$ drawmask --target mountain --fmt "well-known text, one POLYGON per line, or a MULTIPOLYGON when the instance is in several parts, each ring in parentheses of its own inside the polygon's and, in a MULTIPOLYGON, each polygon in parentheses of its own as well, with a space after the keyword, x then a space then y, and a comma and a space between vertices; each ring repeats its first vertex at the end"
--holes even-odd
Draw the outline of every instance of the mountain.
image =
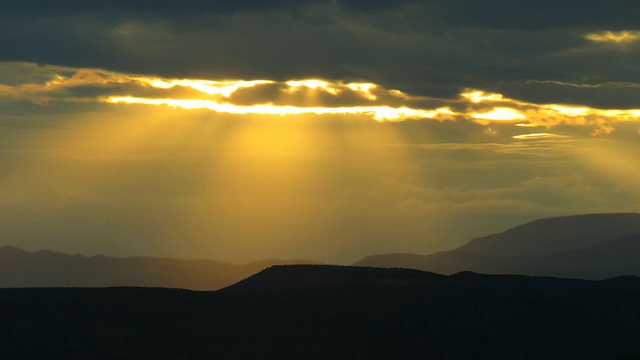
POLYGON ((501 233, 474 239, 465 245, 458 249, 467 252, 506 256, 523 255, 539 255, 579 249, 603 243, 628 235, 640 232, 640 213, 617 213, 613 214, 591 214, 541 219, 518 226, 501 233))
POLYGON ((640 343, 636 340, 640 329, 640 277, 627 277, 595 281, 504 275, 484 275, 468 272, 445 276, 409 270, 326 266, 278 266, 267 269, 235 286, 213 292, 147 288, 90 288, 0 289, 0 358, 12 359, 274 359, 289 358, 312 359, 628 359, 640 357, 640 343))
POLYGON ((270 267, 222 290, 227 291, 277 289, 305 289, 359 285, 379 286, 383 285, 398 286, 423 284, 445 276, 441 275, 412 269, 386 269, 370 267, 341 266, 331 265, 279 265, 270 267))
POLYGON ((28 252, 12 246, 0 247, 0 287, 93 287, 134 286, 180 288, 198 290, 213 290, 225 287, 273 265, 311 263, 306 261, 294 260, 264 260, 241 265, 204 260, 183 260, 164 258, 138 257, 124 258, 110 257, 101 255, 90 257, 79 255, 71 255, 47 251, 28 252))
POLYGON ((411 268, 445 274, 450 274, 462 271, 499 274, 515 274, 566 277, 589 279, 602 279, 623 275, 640 275, 640 265, 637 261, 640 256, 640 214, 593 214, 545 219, 534 221, 514 228, 501 233, 475 239, 455 250, 426 255, 406 254, 389 254, 369 256, 353 264, 359 266, 393 267, 411 268))
POLYGON ((640 232, 584 249, 542 256, 538 258, 531 259, 529 266, 533 271, 523 269, 522 273, 579 278, 598 279, 604 279, 624 275, 640 275, 640 232))

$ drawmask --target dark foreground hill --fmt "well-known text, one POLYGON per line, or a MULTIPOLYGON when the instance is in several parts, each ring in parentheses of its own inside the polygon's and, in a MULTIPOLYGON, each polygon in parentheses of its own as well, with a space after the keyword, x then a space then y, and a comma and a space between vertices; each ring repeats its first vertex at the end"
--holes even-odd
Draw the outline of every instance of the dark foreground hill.
POLYGON ((626 277, 600 281, 569 280, 518 276, 492 276, 467 273, 445 276, 408 270, 317 266, 286 266, 270 268, 235 286, 216 292, 197 292, 181 290, 141 288, 65 289, 0 289, 0 359, 280 359, 287 358, 306 359, 607 359, 640 358, 640 306, 640 278, 626 277))
POLYGON ((359 266, 400 267, 417 269, 445 274, 451 274, 462 271, 472 271, 484 273, 566 277, 589 279, 604 279, 616 276, 629 275, 640 275, 640 222, 640 214, 594 214, 545 219, 539 220, 519 226, 501 233, 475 239, 455 250, 426 255, 406 254, 389 254, 370 256, 353 264, 359 266))
POLYGON ((11 246, 0 247, 0 288, 15 287, 98 287, 131 286, 178 288, 197 290, 215 290, 232 284, 273 265, 310 263, 305 261, 293 260, 264 260, 241 265, 205 260, 184 260, 164 258, 140 257, 122 258, 103 256, 93 256, 71 255, 49 251, 30 252, 11 246))

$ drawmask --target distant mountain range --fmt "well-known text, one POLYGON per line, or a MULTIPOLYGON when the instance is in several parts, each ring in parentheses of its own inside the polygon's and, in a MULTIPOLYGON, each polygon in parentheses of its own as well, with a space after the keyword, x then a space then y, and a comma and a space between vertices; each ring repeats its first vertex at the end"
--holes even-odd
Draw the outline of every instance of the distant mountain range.
MULTIPOLYGON (((590 279, 603 279, 624 275, 640 275, 640 213, 596 214, 553 218, 534 221, 503 232, 475 239, 455 250, 426 255, 406 254, 390 254, 370 256, 356 262, 356 266, 417 269, 442 274, 451 274, 467 271, 489 274, 515 274, 590 279)), ((0 288, 15 287, 94 287, 133 286, 179 288, 197 290, 214 290, 226 287, 274 265, 312 263, 304 260, 264 260, 241 265, 204 260, 185 260, 144 257, 119 258, 115 257, 71 255, 47 251, 30 252, 11 246, 0 247, 0 288)))
POLYGON ((121 258, 104 256, 95 256, 71 255, 48 251, 29 252, 12 246, 0 247, 0 288, 15 287, 94 287, 135 286, 177 288, 197 290, 216 290, 230 285, 273 265, 292 264, 308 264, 313 262, 297 260, 277 260, 273 259, 258 261, 242 265, 204 260, 183 260, 164 258, 140 257, 121 258))
POLYGON ((630 276, 598 281, 505 275, 484 275, 467 272, 447 276, 413 270, 317 265, 273 266, 233 286, 214 292, 198 292, 174 289, 140 288, 91 288, 0 289, 0 359, 368 359, 638 359, 640 355, 640 278, 630 276))
POLYGON ((463 271, 471 271, 488 274, 514 274, 591 279, 604 279, 624 275, 640 275, 640 213, 622 213, 620 214, 594 214, 552 218, 537 220, 508 230, 504 232, 475 239, 458 249, 428 255, 406 254, 389 254, 370 256, 355 263, 356 266, 395 267, 416 269, 445 274, 452 274, 463 271))

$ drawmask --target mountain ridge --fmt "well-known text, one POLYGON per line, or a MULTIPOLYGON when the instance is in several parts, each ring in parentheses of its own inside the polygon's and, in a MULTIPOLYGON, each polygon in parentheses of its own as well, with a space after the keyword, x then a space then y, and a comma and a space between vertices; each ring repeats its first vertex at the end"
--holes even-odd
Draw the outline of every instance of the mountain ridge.
POLYGON ((254 278, 265 280, 262 285, 215 291, 191 291, 179 289, 129 288, 91 288, 0 289, 3 310, 0 314, 0 356, 13 359, 106 359, 217 358, 387 359, 400 357, 410 359, 628 359, 640 356, 640 342, 636 341, 640 328, 640 278, 628 276, 599 281, 508 275, 489 275, 466 272, 446 276, 414 270, 315 265, 301 266, 273 266, 254 278), (370 281, 376 279, 394 279, 390 281, 370 281))
POLYGON ((11 245, 0 247, 0 288, 15 287, 98 287, 131 286, 179 288, 195 290, 216 290, 230 285, 272 265, 285 264, 314 263, 310 261, 298 260, 265 259, 242 264, 237 264, 199 259, 188 260, 157 257, 130 257, 124 258, 101 255, 87 256, 79 254, 68 254, 46 250, 30 252, 11 245))
POLYGON ((470 252, 480 252, 498 255, 537 255, 578 249, 604 242, 603 239, 613 239, 634 233, 640 232, 640 213, 609 213, 605 214, 585 214, 538 219, 509 229, 503 232, 473 239, 457 249, 470 252))
POLYGON ((624 275, 640 275, 640 265, 635 259, 640 257, 640 213, 619 213, 617 214, 591 214, 542 219, 536 220, 507 230, 503 232, 474 239, 457 249, 425 255, 394 253, 368 256, 353 264, 357 266, 404 267, 446 274, 450 274, 466 270, 491 274, 515 274, 564 277, 595 280, 624 275), (538 242, 539 235, 561 227, 561 232, 538 242), (524 242, 536 242, 535 244, 524 246, 525 251, 513 251, 514 246, 520 246, 524 242), (577 242, 583 233, 590 233, 589 238, 577 247, 577 242), (587 224, 584 228, 575 229, 576 224, 582 225, 587 224), (551 242, 556 242, 555 246, 546 247, 551 242), (547 226, 550 222, 554 226, 547 226))
POLYGON ((361 267, 353 266, 303 264, 305 265, 274 265, 220 291, 230 291, 266 289, 289 289, 294 288, 303 289, 316 287, 362 285, 375 286, 408 285, 422 284, 426 281, 443 278, 443 275, 414 269, 361 267))

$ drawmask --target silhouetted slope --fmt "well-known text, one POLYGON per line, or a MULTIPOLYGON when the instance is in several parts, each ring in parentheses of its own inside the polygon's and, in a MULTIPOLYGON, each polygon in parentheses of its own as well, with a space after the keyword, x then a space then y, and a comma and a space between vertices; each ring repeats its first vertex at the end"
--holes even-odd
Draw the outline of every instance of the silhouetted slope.
POLYGON ((585 248, 606 242, 627 235, 640 232, 640 213, 624 213, 622 214, 593 214, 551 218, 538 220, 513 228, 501 233, 475 239, 458 249, 462 251, 505 256, 528 255, 537 255, 554 253, 585 248))
POLYGON ((474 253, 470 253, 458 250, 442 252, 429 255, 401 254, 376 255, 367 257, 355 263, 353 266, 392 267, 408 268, 448 275, 463 271, 470 271, 493 274, 498 274, 521 273, 514 270, 514 267, 521 268, 525 265, 521 261, 527 261, 528 258, 518 257, 505 257, 486 254, 474 253))
POLYGON ((638 233, 584 249, 537 256, 514 256, 510 257, 466 252, 458 250, 427 255, 413 255, 395 254, 371 256, 355 264, 380 267, 403 267, 444 274, 451 274, 462 271, 471 271, 488 274, 517 274, 537 276, 551 276, 599 280, 624 275, 640 275, 640 233, 638 233))
POLYGON ((278 359, 287 358, 310 359, 617 359, 640 356, 640 307, 640 278, 628 277, 599 281, 587 281, 519 276, 490 276, 465 272, 447 277, 410 271, 387 269, 364 270, 341 267, 273 267, 240 286, 217 292, 194 292, 181 290, 126 288, 94 289, 0 289, 0 358, 13 359, 278 359))
POLYGON ((553 254, 530 260, 532 270, 528 274, 596 279, 604 279, 616 276, 627 275, 640 275, 640 233, 636 233, 606 243, 575 251, 553 254))
POLYGON ((417 269, 444 274, 450 274, 462 271, 471 271, 496 274, 517 274, 598 279, 631 274, 640 275, 640 267, 637 260, 640 256, 640 214, 607 214, 603 215, 586 215, 538 220, 512 229, 502 233, 476 239, 455 250, 427 255, 403 254, 389 254, 370 256, 354 263, 358 266, 397 267, 417 269))
POLYGON ((444 275, 409 269, 386 269, 367 267, 320 265, 282 265, 270 267, 223 290, 227 291, 273 289, 305 289, 336 286, 369 285, 377 286, 384 285, 416 285, 442 278, 444 275))
POLYGON ((90 287, 135 286, 215 290, 232 284, 272 265, 286 264, 309 263, 304 261, 264 260, 242 265, 203 260, 182 260, 163 258, 147 258, 143 257, 121 258, 102 256, 87 257, 80 255, 70 255, 47 251, 29 252, 10 246, 0 247, 0 287, 90 287))

